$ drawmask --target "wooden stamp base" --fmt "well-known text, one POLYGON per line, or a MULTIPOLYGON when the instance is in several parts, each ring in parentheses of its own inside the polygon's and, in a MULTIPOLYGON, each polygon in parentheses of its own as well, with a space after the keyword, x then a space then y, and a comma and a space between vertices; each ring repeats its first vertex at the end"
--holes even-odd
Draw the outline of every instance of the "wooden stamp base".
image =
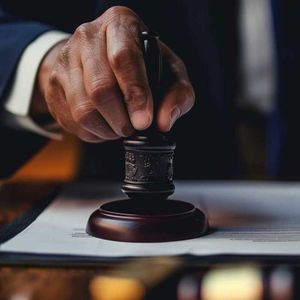
POLYGON ((91 235, 99 238, 117 241, 132 242, 164 242, 188 239, 198 237, 204 234, 208 228, 208 224, 207 219, 204 213, 198 209, 192 204, 185 202, 176 200, 154 201, 141 201, 125 199, 111 202, 104 204, 89 217, 86 231, 91 235))

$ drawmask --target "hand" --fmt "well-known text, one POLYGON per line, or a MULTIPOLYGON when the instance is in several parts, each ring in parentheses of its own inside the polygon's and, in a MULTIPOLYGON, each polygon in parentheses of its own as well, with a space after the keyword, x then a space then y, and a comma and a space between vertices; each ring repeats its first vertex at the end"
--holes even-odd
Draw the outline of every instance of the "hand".
MULTIPOLYGON (((153 108, 152 97, 148 82, 141 48, 139 42, 141 32, 147 29, 143 23, 135 13, 126 7, 113 7, 106 11, 102 16, 91 22, 80 25, 69 39, 60 43, 50 50, 43 61, 40 68, 37 81, 37 89, 44 98, 49 111, 58 123, 66 130, 76 135, 83 140, 89 142, 100 142, 128 136, 133 134, 135 130, 142 130, 148 128, 153 120, 153 108)), ((165 132, 170 130, 176 120, 191 109, 194 103, 194 93, 187 74, 184 64, 165 44, 161 43, 163 59, 167 61, 174 76, 174 80, 162 100, 156 117, 156 121, 160 130, 165 132)))

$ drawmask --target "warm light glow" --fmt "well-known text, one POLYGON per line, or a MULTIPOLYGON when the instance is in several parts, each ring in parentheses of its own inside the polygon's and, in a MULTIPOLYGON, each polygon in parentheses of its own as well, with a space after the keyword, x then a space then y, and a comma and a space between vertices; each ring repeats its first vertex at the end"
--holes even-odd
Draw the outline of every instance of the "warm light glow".
POLYGON ((64 182, 72 180, 76 175, 80 152, 80 145, 79 140, 75 137, 70 135, 66 135, 63 141, 52 141, 39 152, 29 161, 23 166, 20 169, 13 177, 9 179, 9 182, 28 181, 57 181, 64 182))
POLYGON ((135 278, 109 277, 111 276, 98 276, 91 281, 90 286, 90 293, 93 300, 142 300, 146 293, 146 289, 142 282, 135 278))
POLYGON ((234 266, 232 267, 224 267, 215 269, 208 272, 203 278, 201 294, 203 300, 258 300, 262 299, 263 293, 263 286, 262 275, 260 271, 257 267, 253 266, 234 266))

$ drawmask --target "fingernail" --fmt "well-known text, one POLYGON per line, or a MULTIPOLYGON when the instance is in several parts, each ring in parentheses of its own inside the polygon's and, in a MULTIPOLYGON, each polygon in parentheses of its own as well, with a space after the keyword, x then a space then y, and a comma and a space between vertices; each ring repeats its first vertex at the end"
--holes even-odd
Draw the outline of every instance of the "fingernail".
POLYGON ((131 118, 133 126, 138 130, 142 130, 147 128, 151 123, 151 119, 150 114, 146 112, 141 110, 136 110, 138 111, 133 112, 131 118))
POLYGON ((170 129, 171 129, 175 122, 179 117, 180 115, 180 111, 178 107, 176 106, 172 109, 170 119, 170 129))

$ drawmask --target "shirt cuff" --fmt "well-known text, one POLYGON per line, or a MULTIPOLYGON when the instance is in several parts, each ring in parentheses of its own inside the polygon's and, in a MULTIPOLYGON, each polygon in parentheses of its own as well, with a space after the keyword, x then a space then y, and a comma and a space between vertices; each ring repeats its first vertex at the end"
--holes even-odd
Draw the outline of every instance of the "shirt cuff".
POLYGON ((42 60, 48 51, 56 44, 70 36, 69 34, 58 31, 50 31, 43 34, 36 39, 30 44, 28 46, 23 53, 18 64, 12 84, 11 88, 4 104, 5 110, 15 115, 19 120, 19 124, 22 128, 46 137, 54 139, 61 139, 61 135, 59 134, 47 131, 37 124, 30 118, 29 113, 30 106, 37 73, 42 60))

